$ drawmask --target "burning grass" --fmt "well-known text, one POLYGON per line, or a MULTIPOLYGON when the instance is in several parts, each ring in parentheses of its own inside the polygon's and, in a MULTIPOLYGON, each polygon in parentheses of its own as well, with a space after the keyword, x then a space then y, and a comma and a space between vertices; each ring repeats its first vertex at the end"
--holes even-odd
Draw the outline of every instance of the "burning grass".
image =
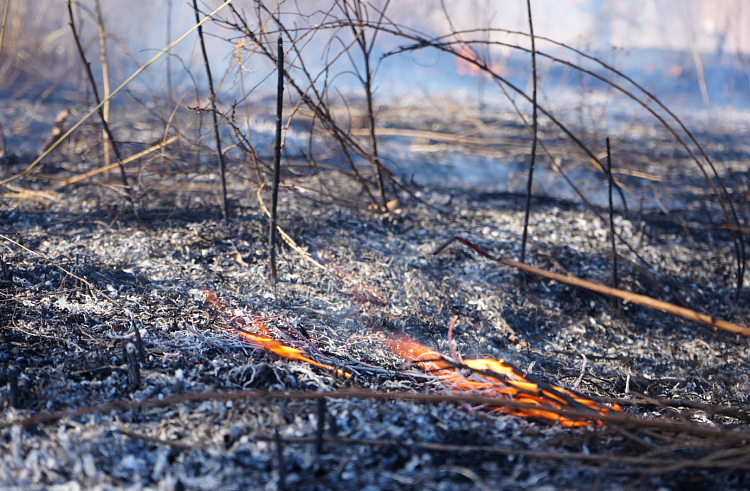
MULTIPOLYGON (((227 330, 252 347, 268 351, 284 358, 308 363, 317 367, 334 372, 337 376, 351 378, 351 374, 326 363, 319 362, 311 358, 312 355, 304 350, 287 344, 293 342, 289 338, 286 342, 273 338, 266 323, 274 318, 253 315, 242 311, 234 312, 213 292, 205 291, 207 301, 214 307, 221 317, 219 327, 227 330)), ((305 342, 309 347, 314 348, 310 341, 306 338, 305 342)))
MULTIPOLYGON (((494 407, 495 411, 521 416, 538 418, 560 423, 566 427, 580 427, 601 426, 602 422, 596 419, 597 415, 622 410, 619 405, 605 406, 572 391, 530 377, 503 360, 483 359, 449 360, 437 352, 399 333, 390 335, 384 333, 379 339, 395 353, 405 360, 412 362, 425 372, 436 377, 451 394, 471 393, 488 399, 497 398, 538 406, 534 408, 518 408, 494 407), (567 417, 562 413, 546 412, 545 408, 581 410, 592 410, 591 418, 567 417)), ((219 328, 226 329, 254 348, 265 350, 283 358, 304 362, 335 373, 339 377, 351 377, 351 372, 334 367, 335 362, 326 357, 325 363, 312 359, 311 350, 322 356, 309 339, 305 338, 301 342, 308 347, 308 351, 290 345, 299 344, 287 336, 283 341, 272 337, 266 322, 272 319, 240 311, 233 311, 213 292, 205 291, 207 301, 213 306, 220 316, 219 328)), ((366 288, 358 282, 351 284, 358 293, 366 288)), ((287 322, 289 330, 294 330, 298 336, 303 336, 287 322)), ((340 268, 336 267, 337 277, 342 275, 340 268)))
POLYGON ((493 407, 495 411, 519 416, 538 418, 559 423, 566 427, 582 427, 601 426, 602 422, 596 418, 598 415, 621 410, 620 405, 605 406, 571 390, 552 385, 527 375, 503 360, 487 359, 470 359, 451 362, 439 353, 401 334, 383 337, 383 342, 405 359, 411 361, 424 371, 436 376, 449 392, 454 394, 469 393, 476 394, 486 398, 498 398, 535 406, 537 408, 519 408, 493 407), (569 417, 562 413, 546 411, 545 408, 581 410, 592 410, 590 418, 569 417))

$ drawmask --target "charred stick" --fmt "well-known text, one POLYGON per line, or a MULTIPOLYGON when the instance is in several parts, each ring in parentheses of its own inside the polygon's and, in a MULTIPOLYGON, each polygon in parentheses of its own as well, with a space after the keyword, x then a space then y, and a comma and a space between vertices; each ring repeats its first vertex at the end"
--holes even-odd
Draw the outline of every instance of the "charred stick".
MULTIPOLYGON (((15 426, 26 428, 59 420, 89 414, 138 408, 171 407, 181 403, 212 400, 310 400, 323 398, 383 400, 402 400, 417 401, 428 404, 440 404, 444 403, 482 405, 489 407, 503 407, 513 409, 539 409, 537 404, 519 403, 511 400, 489 398, 474 394, 453 395, 449 394, 398 393, 390 392, 376 392, 360 389, 350 389, 333 392, 318 392, 300 391, 296 392, 262 391, 251 390, 245 391, 223 391, 189 392, 169 397, 134 400, 117 400, 93 406, 87 406, 72 410, 41 413, 22 419, 0 423, 0 429, 5 429, 15 426)), ((617 424, 643 428, 659 429, 689 435, 723 439, 728 442, 744 442, 750 439, 750 432, 724 427, 710 427, 694 423, 672 421, 660 419, 645 419, 617 412, 596 414, 596 418, 608 424, 617 424)), ((585 411, 568 408, 547 407, 544 411, 563 415, 569 418, 576 417, 591 418, 590 408, 585 411)), ((329 417, 330 432, 334 436, 338 431, 333 418, 329 417)), ((706 411, 713 412, 708 407, 706 411)), ((636 403, 631 400, 629 404, 636 403)))
POLYGON ((216 97, 209 62, 205 45, 202 25, 197 4, 197 0, 193 0, 193 4, 197 25, 198 23, 198 31, 201 49, 207 74, 210 93, 210 99, 214 130, 217 148, 217 154, 220 165, 220 173, 222 189, 222 199, 221 204, 223 219, 229 221, 229 213, 227 197, 226 176, 226 167, 221 145, 216 106, 216 97))
POLYGON ((144 362, 146 361, 146 356, 142 338, 138 326, 134 324, 135 330, 135 345, 137 352, 137 354, 139 361, 144 362))
POLYGON ((532 70, 532 104, 533 108, 532 119, 532 142, 528 176, 525 209, 524 222, 522 238, 520 262, 525 264, 525 257, 531 202, 531 196, 533 184, 533 175, 535 164, 538 130, 537 88, 536 55, 531 6, 531 0, 527 0, 528 18, 530 31, 532 70))
POLYGON ((7 376, 8 378, 9 400, 11 407, 18 409, 21 409, 20 396, 18 386, 18 372, 16 368, 11 368, 8 372, 7 376))
POLYGON ((271 216, 271 225, 269 235, 270 271, 271 280, 276 281, 276 250, 275 246, 276 242, 277 212, 278 194, 280 178, 282 122, 283 98, 284 63, 283 40, 280 34, 277 41, 278 50, 277 57, 277 97, 276 120, 276 137, 274 159, 274 175, 272 191, 271 216))
POLYGON ((125 350, 128 366, 128 387, 130 391, 136 391, 140 386, 141 381, 140 372, 140 368, 138 359, 136 346, 132 343, 127 343, 125 346, 125 350))
POLYGON ((4 282, 12 282, 12 275, 2 255, 0 255, 0 280, 4 282))
POLYGON ((111 132, 99 95, 96 83, 90 64, 87 60, 76 29, 74 21, 74 17, 72 9, 71 0, 67 0, 67 7, 70 19, 70 26, 72 30, 76 45, 86 71, 98 108, 99 115, 108 138, 110 142, 119 166, 123 183, 125 187, 129 186, 118 145, 117 144, 111 132))
POLYGON ((326 415, 327 409, 327 403, 325 397, 317 400, 317 413, 318 421, 316 433, 316 446, 315 444, 316 453, 320 456, 323 452, 323 446, 325 426, 326 415))
POLYGON ((286 470, 283 453, 283 442, 281 438, 277 426, 274 430, 274 437, 276 454, 278 469, 278 484, 277 488, 281 490, 286 490, 285 475, 286 470))
POLYGON ((613 287, 618 289, 618 272, 617 257, 615 232, 613 210, 613 181, 611 156, 610 141, 609 137, 606 138, 607 157, 609 190, 608 188, 609 208, 609 219, 611 243, 613 259, 613 287))

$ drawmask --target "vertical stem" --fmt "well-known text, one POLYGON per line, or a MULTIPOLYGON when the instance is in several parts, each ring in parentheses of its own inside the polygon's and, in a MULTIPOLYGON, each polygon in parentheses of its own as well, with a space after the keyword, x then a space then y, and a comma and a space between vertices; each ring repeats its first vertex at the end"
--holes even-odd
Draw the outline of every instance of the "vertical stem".
POLYGON ((532 65, 533 89, 532 97, 533 115, 532 130, 533 128, 532 142, 526 198, 524 222, 522 241, 520 262, 525 262, 525 257, 531 202, 531 195, 533 183, 533 176, 536 154, 538 125, 537 116, 537 76, 536 67, 535 38, 533 28, 531 5, 531 0, 527 0, 528 17, 530 30, 532 65))
MULTIPOLYGON (((97 104, 97 108, 106 134, 111 144, 120 168, 122 180, 125 187, 129 187, 125 171, 119 151, 119 149, 111 133, 108 122, 105 118, 103 111, 103 106, 100 99, 95 79, 92 72, 90 64, 87 60, 79 37, 75 26, 71 0, 67 0, 67 6, 70 19, 70 24, 78 51, 83 63, 97 104)), ((58 144, 56 143, 48 148, 37 160, 41 159, 45 155, 58 144)), ((64 135, 56 141, 60 141, 76 128, 72 128, 64 135)))
MULTIPOLYGON (((166 63, 166 74, 167 86, 169 109, 171 113, 172 105, 171 107, 173 95, 172 92, 171 69, 171 56, 167 56, 166 63)), ((168 0, 167 7, 166 31, 167 39, 167 45, 171 44, 171 27, 172 5, 172 0, 168 0)))
POLYGON ((610 232, 613 260, 613 287, 618 289, 618 269, 617 260, 616 241, 614 225, 613 208, 613 196, 612 194, 614 182, 613 181, 610 142, 609 136, 606 139, 607 159, 609 182, 609 218, 610 232))
POLYGON ((274 159, 274 175, 272 191, 271 216, 271 225, 269 235, 270 269, 271 280, 276 281, 276 251, 277 213, 278 193, 280 178, 281 152, 282 121, 283 99, 284 61, 283 40, 280 34, 277 41, 278 50, 277 57, 277 96, 276 119, 276 137, 274 159))
POLYGON ((276 457, 278 468, 278 476, 277 489, 282 490, 282 491, 286 490, 286 471, 283 452, 283 442, 281 438, 277 426, 274 430, 274 439, 275 443, 276 457))
POLYGON ((323 454, 323 440, 325 429, 325 423, 326 415, 327 403, 325 398, 319 398, 317 404, 317 417, 318 417, 316 433, 316 441, 315 448, 317 456, 323 454))
POLYGON ((229 213, 227 197, 226 178, 226 167, 221 144, 216 105, 216 99, 209 62, 205 45, 202 24, 200 24, 200 15, 197 4, 197 0, 193 0, 193 4, 196 20, 198 27, 199 38, 207 74, 210 93, 210 98, 215 136, 217 149, 217 154, 220 165, 220 171, 222 190, 222 197, 221 206, 223 219, 229 221, 229 213))
MULTIPOLYGON (((95 0, 95 4, 99 33, 101 53, 103 84, 103 93, 105 102, 102 108, 103 118, 108 124, 110 117, 110 103, 109 98, 111 91, 106 40, 106 36, 104 27, 104 23, 99 0, 95 0)), ((104 142, 103 147, 104 163, 105 167, 109 166, 111 157, 110 152, 111 143, 108 138, 107 131, 103 129, 103 138, 104 142)), ((107 171, 107 176, 109 175, 109 171, 107 171)))
MULTIPOLYGON (((372 84, 372 75, 370 67, 370 53, 366 50, 364 51, 365 75, 365 88, 367 100, 368 120, 370 147, 372 154, 373 165, 375 169, 377 177, 378 189, 381 200, 381 208, 383 212, 387 212, 387 201, 378 151, 377 142, 377 138, 375 132, 375 119, 373 107, 372 84)), ((362 33, 362 45, 365 46, 364 33, 362 33)))
POLYGON ((4 8, 2 20, 2 24, 0 28, 0 53, 2 52, 2 48, 4 43, 4 39, 9 8, 11 0, 6 0, 5 6, 4 8))

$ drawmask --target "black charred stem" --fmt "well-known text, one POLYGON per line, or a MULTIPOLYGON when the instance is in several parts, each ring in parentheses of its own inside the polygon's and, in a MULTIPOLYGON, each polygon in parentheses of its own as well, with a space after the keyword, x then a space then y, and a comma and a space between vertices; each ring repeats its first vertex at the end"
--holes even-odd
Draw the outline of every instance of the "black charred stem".
POLYGON ((280 178, 282 125, 283 97, 284 63, 283 38, 279 35, 277 43, 278 47, 277 60, 277 95, 276 128, 276 138, 274 158, 274 175, 272 191, 271 216, 271 224, 269 234, 270 276, 275 283, 277 274, 276 267, 276 245, 277 223, 277 214, 278 194, 280 178))
POLYGON ((276 450, 276 455, 278 470, 278 484, 277 489, 282 490, 286 490, 286 472, 284 459, 283 452, 283 442, 281 438, 277 427, 274 431, 274 438, 276 450))
POLYGON ((8 381, 9 397, 10 406, 16 409, 21 409, 20 397, 18 385, 18 369, 12 368, 7 373, 8 381))
POLYGON ((128 388, 130 392, 137 390, 139 388, 141 383, 140 366, 138 359, 136 346, 132 343, 127 343, 125 346, 125 353, 128 365, 128 388))
POLYGON ((613 287, 618 289, 618 270, 616 244, 616 240, 614 223, 613 200, 613 190, 614 182, 612 172, 610 141, 609 137, 606 138, 607 158, 607 165, 609 181, 609 219, 613 264, 613 287))
POLYGON ((138 360, 141 362, 146 362, 146 356, 143 341, 137 324, 136 324, 134 319, 132 319, 132 323, 134 328, 135 338, 135 344, 137 351, 138 360))
POLYGON ((323 440, 325 428, 326 415, 327 411, 327 403, 325 397, 317 400, 317 413, 318 421, 316 433, 316 442, 315 446, 316 454, 321 455, 323 452, 323 440))
POLYGON ((533 176, 535 164, 538 131, 537 83, 536 60, 535 40, 532 17, 531 4, 531 0, 527 0, 528 18, 530 31, 533 86, 532 99, 533 110, 532 119, 532 142, 528 176, 526 198, 524 222, 522 238, 520 262, 525 263, 526 247, 531 204, 531 196, 533 184, 533 176))
POLYGON ((200 14, 197 4, 197 0, 193 0, 193 4, 196 21, 199 24, 198 29, 200 44, 208 79, 210 94, 211 111, 213 119, 213 123, 217 149, 217 155, 220 165, 220 173, 222 189, 222 194, 221 209, 224 220, 229 221, 230 218, 228 205, 226 179, 226 166, 222 150, 220 136, 216 106, 216 97, 207 52, 205 47, 203 30, 200 24, 200 14))
POLYGON ((3 286, 8 285, 12 285, 12 275, 10 269, 3 256, 0 254, 0 282, 3 286))

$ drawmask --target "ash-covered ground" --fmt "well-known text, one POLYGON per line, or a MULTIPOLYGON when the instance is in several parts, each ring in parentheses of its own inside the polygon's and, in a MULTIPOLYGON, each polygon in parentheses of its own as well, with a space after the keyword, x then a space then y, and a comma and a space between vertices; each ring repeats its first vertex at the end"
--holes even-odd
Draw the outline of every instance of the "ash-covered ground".
MULTIPOLYGON (((57 188, 51 175, 66 178, 100 165, 94 161, 77 167, 61 156, 42 171, 48 177, 16 182, 3 199, 0 358, 2 364, 0 481, 6 489, 539 489, 746 489, 750 483, 750 454, 744 446, 750 386, 750 354, 747 339, 670 315, 514 271, 455 243, 438 256, 431 253, 454 236, 465 237, 494 255, 520 256, 524 194, 480 188, 412 184, 411 193, 389 191, 400 200, 388 214, 367 209, 362 194, 350 179, 326 172, 286 178, 279 197, 280 226, 312 259, 330 266, 325 271, 283 241, 279 249, 277 282, 269 280, 267 239, 269 223, 252 186, 230 181, 231 222, 222 222, 216 196, 219 181, 208 171, 165 174, 129 197, 117 176, 57 188), (356 390, 404 394, 445 392, 438 382, 390 352, 381 339, 399 331, 449 356, 448 326, 457 314, 454 345, 463 358, 501 358, 540 380, 571 388, 585 368, 578 392, 619 401, 627 413, 655 425, 615 424, 595 429, 567 429, 554 423, 500 414, 473 405, 362 398, 327 399, 322 441, 318 436, 321 408, 316 400, 272 398, 228 400, 218 398, 89 413, 27 426, 16 424, 38 413, 75 410, 110 402, 155 399, 219 390, 317 391, 356 390), (319 368, 250 348, 223 328, 218 312, 205 301, 205 290, 217 293, 231 308, 266 317, 274 336, 313 343, 318 357, 357 374, 349 380, 319 368), (134 341, 137 328, 144 347, 137 389, 125 346, 134 341), (382 297, 383 301, 364 303, 351 284, 382 297), (658 421, 685 423, 690 432, 658 427, 658 421)), ((682 305, 743 325, 748 321, 748 291, 744 289, 735 305, 736 272, 731 239, 714 204, 688 174, 671 183, 672 197, 683 193, 685 206, 675 215, 659 215, 649 210, 617 214, 619 287, 682 305)), ((606 207, 590 208, 559 197, 534 199, 526 261, 541 268, 611 285, 612 265, 606 207)), ((23 170, 28 161, 6 161, 5 176, 23 170)), ((742 204, 741 175, 733 196, 742 204)), ((669 168, 687 165, 677 156, 669 168)))

